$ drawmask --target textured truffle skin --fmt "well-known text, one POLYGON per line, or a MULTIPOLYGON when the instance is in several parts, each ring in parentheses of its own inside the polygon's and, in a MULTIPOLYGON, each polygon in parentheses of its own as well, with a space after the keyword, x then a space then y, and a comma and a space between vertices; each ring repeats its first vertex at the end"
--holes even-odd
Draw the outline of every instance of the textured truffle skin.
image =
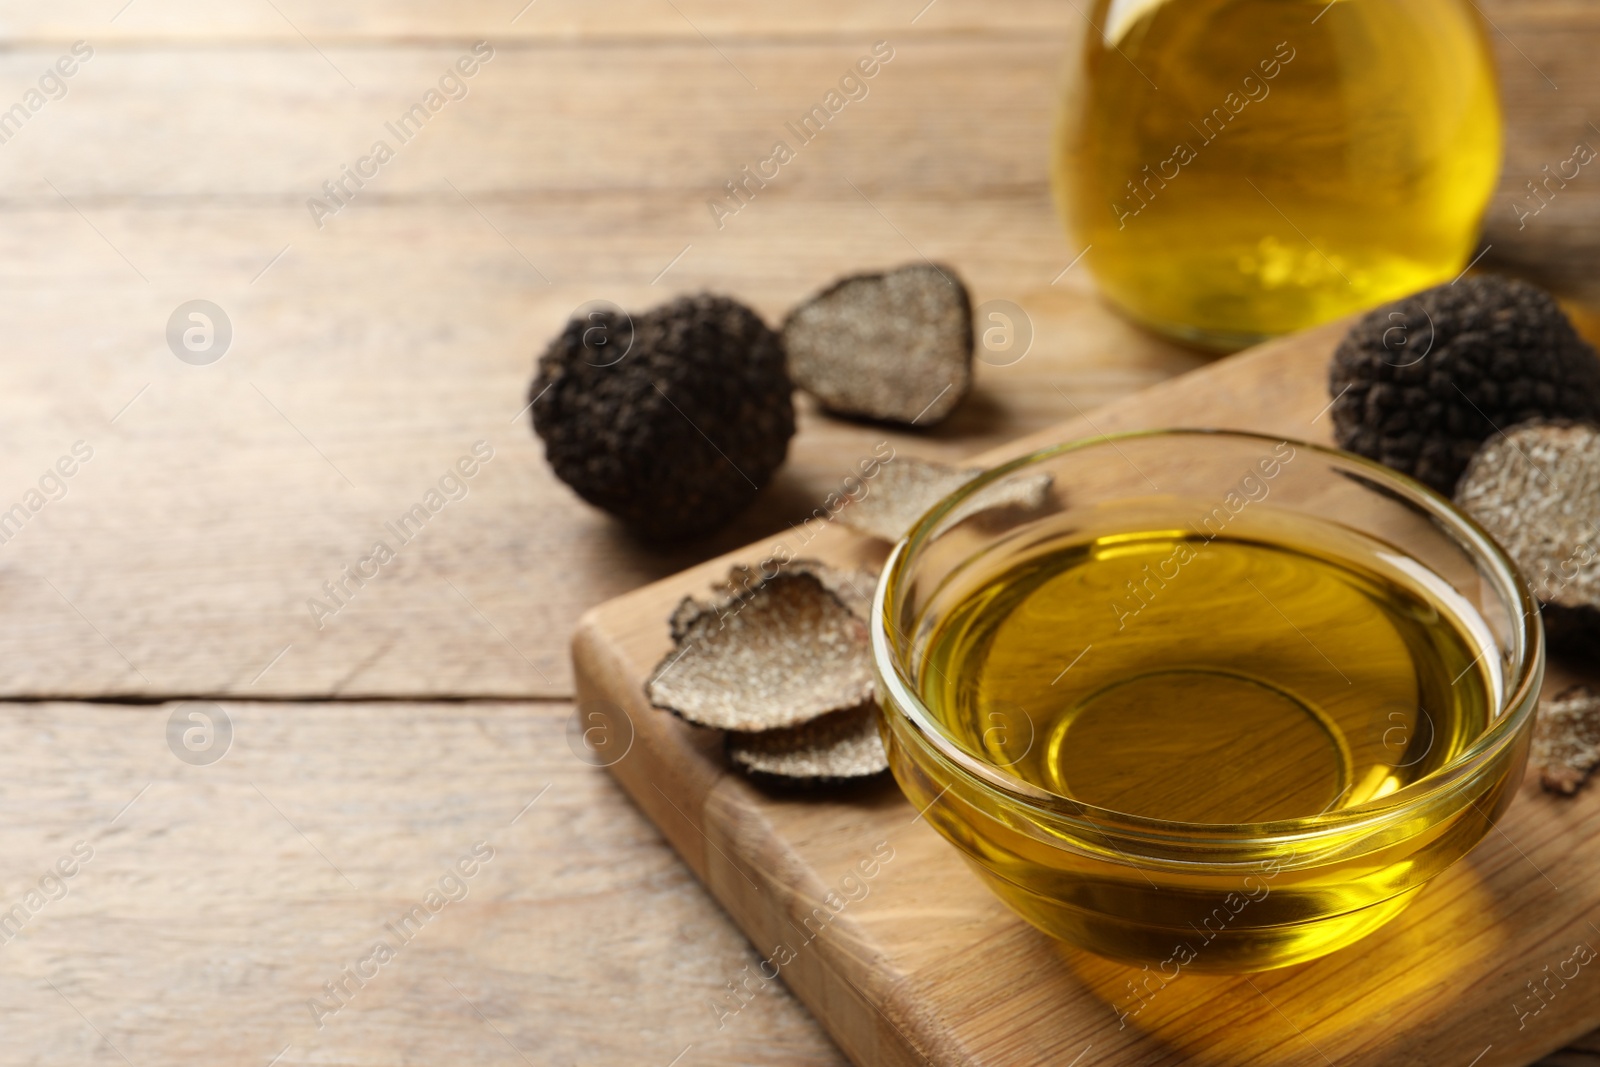
POLYGON ((1358 321, 1334 353, 1329 372, 1336 443, 1414 477, 1448 497, 1480 443, 1499 430, 1530 419, 1600 419, 1600 362, 1547 292, 1526 283, 1495 276, 1473 276, 1425 291, 1372 311, 1358 321))
POLYGON ((791 386, 779 337, 750 309, 725 297, 703 294, 680 298, 634 318, 631 331, 622 316, 611 315, 571 320, 541 356, 531 390, 533 423, 554 472, 588 502, 611 513, 643 539, 659 541, 678 540, 710 532, 744 509, 783 461, 795 427, 791 386), (598 326, 606 331, 611 347, 600 360, 584 336, 598 326), (626 355, 611 363, 616 347, 627 348, 626 355))

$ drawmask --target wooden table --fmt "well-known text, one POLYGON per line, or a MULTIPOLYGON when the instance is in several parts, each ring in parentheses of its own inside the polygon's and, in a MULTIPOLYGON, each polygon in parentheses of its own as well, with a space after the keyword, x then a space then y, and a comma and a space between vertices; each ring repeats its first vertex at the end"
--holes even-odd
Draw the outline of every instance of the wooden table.
MULTIPOLYGON (((0 546, 0 645, 6 713, 0 720, 0 1025, 7 1063, 329 1063, 838 1064, 840 1054, 777 984, 720 1030, 710 1002, 758 958, 618 789, 570 747, 568 635, 579 612, 600 600, 777 529, 807 513, 885 435, 904 453, 955 459, 1199 365, 1202 358, 1141 334, 1101 308, 1052 215, 1044 175, 1057 65, 1082 16, 1055 0, 966 0, 719 4, 706 0, 200 3, 196 0, 74 0, 49 6, 0 3, 0 112, 65 56, 73 71, 0 146, 3 362, 0 381, 0 511, 23 505, 0 546), (599 298, 638 308, 699 287, 736 291, 770 318, 840 273, 927 255, 959 266, 979 300, 1008 299, 1027 309, 1036 340, 1021 363, 979 367, 977 393, 947 424, 912 436, 803 413, 788 465, 751 513, 708 542, 669 551, 640 549, 551 478, 521 410, 535 353, 576 306, 599 298), (705 204, 880 39, 896 50, 871 89, 720 230, 705 204), (494 458, 370 581, 318 622, 308 605, 481 440, 494 458), (221 307, 233 334, 222 358, 202 366, 176 359, 166 335, 176 309, 199 298, 221 307), (404 143, 387 130, 466 56, 421 130, 404 143), (72 477, 40 479, 82 441, 72 477), (396 149, 380 166, 369 159, 379 137, 396 149), (342 206, 322 188, 343 178, 342 206)), ((1486 260, 1594 300, 1600 179, 1581 179, 1520 232, 1511 203, 1522 183, 1590 137, 1600 11, 1580 0, 1485 0, 1503 67, 1510 127, 1506 182, 1489 215, 1486 260)))

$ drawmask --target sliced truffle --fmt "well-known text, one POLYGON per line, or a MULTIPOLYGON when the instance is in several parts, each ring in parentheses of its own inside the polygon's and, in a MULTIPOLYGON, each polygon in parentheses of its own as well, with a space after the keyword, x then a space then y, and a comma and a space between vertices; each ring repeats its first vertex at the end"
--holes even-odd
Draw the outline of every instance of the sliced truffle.
POLYGON ((874 596, 880 575, 877 571, 864 568, 852 571, 829 571, 828 575, 821 577, 825 584, 836 593, 851 611, 864 620, 869 620, 874 596))
MULTIPOLYGON (((857 498, 839 513, 839 522, 882 540, 897 541, 933 506, 984 472, 980 469, 960 469, 943 464, 907 457, 899 457, 883 465, 864 496, 857 498)), ((1037 474, 1003 481, 985 488, 963 504, 953 516, 953 521, 993 508, 1012 508, 1035 512, 1047 502, 1052 479, 1049 474, 1037 474)))
POLYGON ((877 705, 868 703, 849 710, 836 712, 796 727, 753 733, 727 733, 725 747, 731 764, 754 778, 786 783, 835 784, 871 777, 888 769, 888 762, 877 725, 877 705))
POLYGON ((817 576, 822 564, 810 563, 803 568, 787 569, 746 589, 728 591, 706 604, 687 598, 672 615, 671 626, 676 647, 657 667, 645 688, 652 703, 701 726, 752 732, 795 726, 837 711, 854 708, 871 698, 874 686, 866 622, 817 576))
POLYGON ((783 461, 795 428, 792 395, 780 338, 749 308, 721 296, 701 295, 680 298, 632 319, 605 312, 571 320, 543 354, 530 392, 533 424, 555 473, 589 503, 606 510, 647 540, 674 540, 710 532, 744 509, 783 461), (596 349, 596 336, 610 337, 610 349, 596 349))
POLYGON ((1549 293, 1526 283, 1495 276, 1472 276, 1381 307, 1360 318, 1337 348, 1329 369, 1333 420, 1337 444, 1408 474, 1448 496, 1478 446, 1495 432, 1532 419, 1600 419, 1600 359, 1580 337, 1549 293))
MULTIPOLYGON (((782 566, 782 572, 790 574, 810 574, 835 595, 855 614, 862 619, 868 619, 878 577, 878 572, 866 569, 846 571, 831 567, 816 560, 801 559, 790 562, 782 566)), ((727 578, 714 586, 714 592, 723 597, 743 596, 753 591, 762 581, 761 573, 744 564, 735 564, 730 570, 727 578)), ((676 641, 678 632, 675 627, 673 633, 676 641)), ((679 611, 684 610, 684 604, 679 604, 679 611)), ((685 604, 695 604, 690 598, 685 604)))
POLYGON ((907 424, 932 425, 949 415, 969 389, 972 374, 973 328, 969 292, 951 268, 919 263, 885 273, 863 274, 842 279, 796 308, 783 324, 783 339, 793 380, 833 413, 907 424))
POLYGON ((1600 429, 1588 424, 1535 422, 1512 428, 1490 439, 1476 454, 1457 488, 1456 502, 1491 533, 1518 565, 1541 602, 1549 643, 1556 649, 1600 654, 1600 429))
POLYGON ((1575 794, 1595 767, 1600 764, 1600 695, 1587 686, 1575 686, 1542 703, 1530 760, 1540 769, 1542 786, 1548 791, 1565 795, 1575 794))

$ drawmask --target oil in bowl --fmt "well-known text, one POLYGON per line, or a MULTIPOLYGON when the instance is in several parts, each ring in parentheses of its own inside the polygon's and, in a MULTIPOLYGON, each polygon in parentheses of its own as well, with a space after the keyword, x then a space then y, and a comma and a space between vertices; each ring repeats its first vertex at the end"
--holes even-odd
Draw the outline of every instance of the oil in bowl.
POLYGON ((1259 823, 1310 817, 1381 798, 1444 766, 1486 727, 1496 702, 1478 621, 1405 572, 1383 545, 1360 545, 1354 559, 1308 548, 1317 538, 1307 519, 1305 529, 1286 529, 1283 543, 1198 535, 1181 527, 1119 534, 1047 547, 1006 568, 949 613, 929 643, 920 676, 925 704, 953 739, 974 754, 1064 798, 1147 818, 1211 824, 1259 823), (993 730, 1003 719, 1027 720, 1035 731, 993 730))
POLYGON ((1485 834, 1521 778, 1543 644, 1521 580, 1497 548, 1444 500, 1372 464, 1331 450, 1238 434, 1175 431, 1069 445, 1022 460, 936 509, 895 552, 881 590, 873 631, 891 766, 912 801, 961 850, 1005 903, 1046 932, 1106 956, 1202 971, 1250 971, 1296 963, 1346 946, 1398 915, 1431 877, 1451 865, 1485 834), (980 509, 981 494, 1040 471, 1053 475, 1058 505, 1032 517, 980 509))

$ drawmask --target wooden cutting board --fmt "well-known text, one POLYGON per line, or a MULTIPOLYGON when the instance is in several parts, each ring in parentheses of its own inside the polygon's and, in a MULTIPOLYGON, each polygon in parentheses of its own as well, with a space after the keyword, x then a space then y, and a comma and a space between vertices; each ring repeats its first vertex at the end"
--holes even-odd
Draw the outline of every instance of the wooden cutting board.
MULTIPOLYGON (((736 1026, 738 1011, 776 975, 806 1003, 855 1062, 862 1064, 1258 1065, 1391 1064, 1484 1067, 1526 1064, 1600 1024, 1600 959, 1578 967, 1578 945, 1600 946, 1600 786, 1561 800, 1526 782, 1502 823, 1468 858, 1432 883, 1400 918, 1365 941, 1313 963, 1248 977, 1180 976, 1122 1027, 1116 1005, 1129 1006, 1135 970, 1056 943, 1008 912, 888 780, 810 795, 764 791, 726 768, 718 736, 648 707, 643 682, 670 647, 666 617, 683 595, 702 594, 736 562, 758 564, 780 541, 799 554, 847 565, 881 562, 886 547, 833 523, 800 551, 796 531, 723 557, 599 606, 585 617, 573 641, 579 699, 612 772, 746 933, 766 964, 731 976, 725 998, 703 1006, 709 1020, 736 1026)), ((1331 440, 1324 367, 1343 327, 1336 325, 1260 346, 979 458, 988 465, 1048 444, 1098 433, 1165 426, 1237 427, 1321 442, 1331 440)), ((1579 678, 1571 665, 1552 666, 1545 695, 1579 678)))

